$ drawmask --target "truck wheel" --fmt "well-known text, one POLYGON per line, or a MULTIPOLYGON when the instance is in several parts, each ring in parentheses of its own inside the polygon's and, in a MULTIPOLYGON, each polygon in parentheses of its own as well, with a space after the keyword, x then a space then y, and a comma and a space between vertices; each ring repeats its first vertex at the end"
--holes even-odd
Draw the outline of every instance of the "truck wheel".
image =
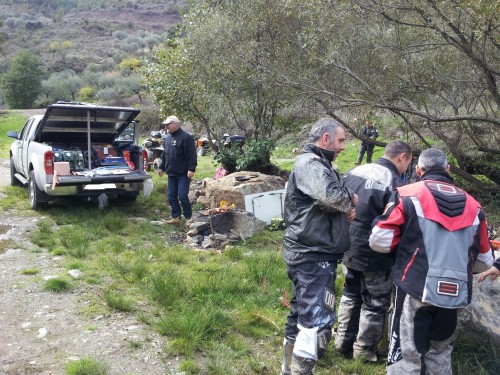
POLYGON ((38 187, 36 183, 34 172, 32 169, 29 173, 29 185, 28 189, 29 191, 29 195, 30 205, 33 210, 37 210, 42 209, 47 207, 48 203, 47 201, 40 201, 45 194, 45 193, 41 191, 38 187))
POLYGON ((158 158, 153 161, 153 168, 155 172, 158 172, 159 168, 161 164, 161 158, 158 158))
POLYGON ((201 146, 196 149, 197 156, 204 156, 206 152, 205 147, 201 146))
POLYGON ((14 161, 13 157, 11 157, 10 160, 10 172, 11 182, 11 186, 18 186, 22 185, 20 181, 15 177, 15 175, 17 172, 14 161))

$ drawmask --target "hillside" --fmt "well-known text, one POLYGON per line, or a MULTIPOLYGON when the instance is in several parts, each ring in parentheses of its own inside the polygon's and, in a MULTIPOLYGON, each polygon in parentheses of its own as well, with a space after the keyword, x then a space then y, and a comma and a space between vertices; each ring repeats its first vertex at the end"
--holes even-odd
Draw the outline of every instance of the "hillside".
POLYGON ((48 73, 71 69, 80 74, 91 63, 98 64, 94 69, 100 71, 112 70, 114 66, 126 57, 147 55, 153 46, 161 41, 164 36, 172 32, 181 20, 181 13, 185 8, 185 3, 173 0, 150 2, 120 1, 115 4, 111 1, 104 7, 103 5, 91 7, 92 1, 72 1, 79 7, 68 9, 50 7, 47 1, 36 1, 14 2, 2 0, 0 4, 0 18, 4 23, 4 27, 0 29, 5 39, 3 46, 5 55, 0 55, 0 74, 6 71, 8 59, 13 56, 22 49, 28 49, 39 55, 48 73), (81 6, 87 2, 87 6, 81 6))

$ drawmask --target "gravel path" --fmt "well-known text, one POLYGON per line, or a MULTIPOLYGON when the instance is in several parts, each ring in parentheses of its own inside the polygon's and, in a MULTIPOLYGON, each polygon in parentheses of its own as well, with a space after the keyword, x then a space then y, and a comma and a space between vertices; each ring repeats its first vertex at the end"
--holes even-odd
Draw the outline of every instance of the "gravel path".
MULTIPOLYGON (((42 216, 36 213, 29 217, 19 215, 16 210, 2 211, 0 217, 0 375, 49 374, 65 375, 65 366, 70 361, 86 357, 90 357, 105 362, 108 366, 108 375, 142 374, 149 375, 176 373, 168 369, 176 368, 176 363, 165 363, 162 357, 164 338, 158 335, 149 327, 138 321, 134 314, 118 313, 90 317, 80 312, 95 299, 95 292, 89 284, 74 282, 75 287, 71 291, 59 294, 43 291, 44 278, 56 276, 70 277, 64 267, 68 259, 52 255, 45 250, 36 253, 34 245, 29 242, 29 233, 36 228, 36 223, 42 216), (40 271, 35 275, 25 275, 20 271, 33 268, 40 271)), ((9 160, 1 159, 0 164, 0 189, 10 183, 9 160)), ((4 197, 0 192, 0 200, 4 197)))

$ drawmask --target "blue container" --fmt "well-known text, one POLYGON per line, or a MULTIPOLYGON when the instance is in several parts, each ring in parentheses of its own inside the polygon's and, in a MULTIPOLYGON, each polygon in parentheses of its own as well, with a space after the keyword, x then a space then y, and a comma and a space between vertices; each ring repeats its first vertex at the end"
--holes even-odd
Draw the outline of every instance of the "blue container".
POLYGON ((106 157, 102 159, 102 163, 107 164, 124 164, 126 163, 124 157, 106 157))

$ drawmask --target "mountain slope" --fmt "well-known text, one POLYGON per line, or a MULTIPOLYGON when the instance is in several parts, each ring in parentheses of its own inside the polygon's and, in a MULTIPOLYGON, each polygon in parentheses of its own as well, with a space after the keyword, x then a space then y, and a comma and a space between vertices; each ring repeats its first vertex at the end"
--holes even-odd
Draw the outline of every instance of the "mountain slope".
POLYGON ((80 73, 88 64, 93 63, 100 65, 97 69, 103 71, 111 69, 124 58, 132 56, 140 56, 149 54, 152 47, 173 31, 182 18, 180 14, 184 5, 173 4, 176 0, 153 3, 139 3, 128 1, 128 6, 110 6, 104 9, 96 7, 90 10, 80 10, 74 8, 65 13, 61 8, 54 10, 45 4, 35 5, 39 2, 9 4, 9 1, 0 1, 0 17, 4 22, 4 27, 0 29, 5 37, 4 49, 5 55, 0 55, 0 74, 5 71, 8 59, 22 49, 28 49, 39 55, 49 73, 70 68, 80 73))

